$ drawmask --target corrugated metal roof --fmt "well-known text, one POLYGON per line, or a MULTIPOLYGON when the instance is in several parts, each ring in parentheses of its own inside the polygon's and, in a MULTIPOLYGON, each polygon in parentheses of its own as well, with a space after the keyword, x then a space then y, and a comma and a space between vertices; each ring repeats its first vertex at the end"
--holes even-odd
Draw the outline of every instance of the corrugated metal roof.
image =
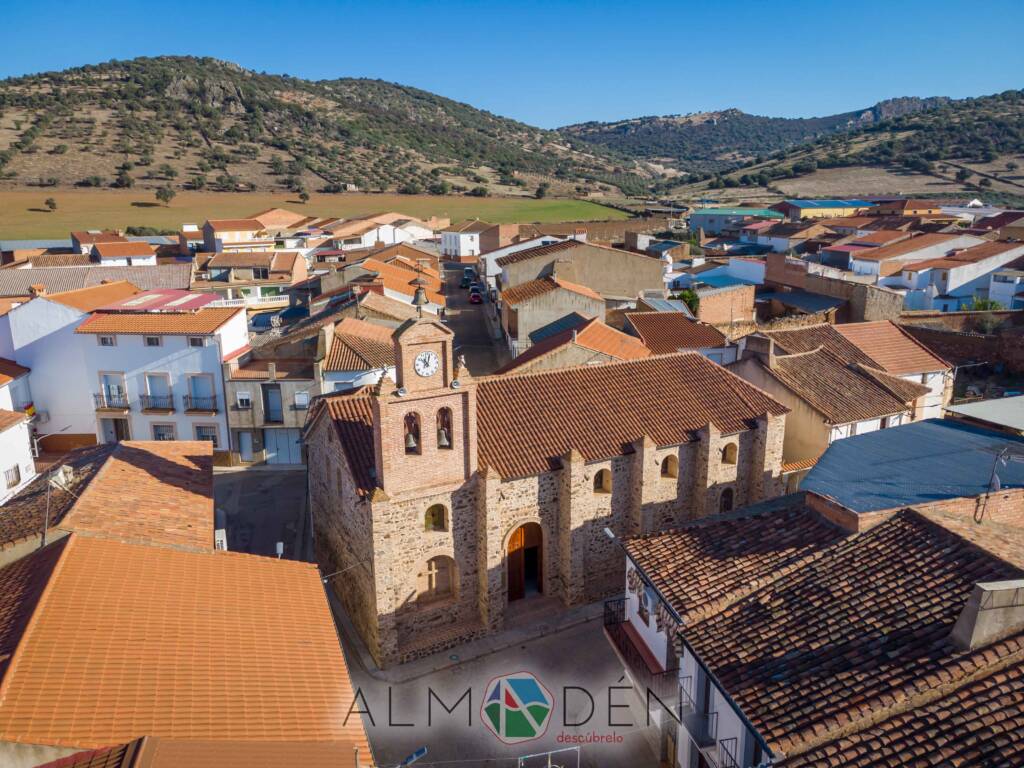
POLYGON ((765 208, 732 208, 724 207, 722 208, 704 208, 691 211, 691 215, 747 216, 758 217, 782 219, 786 217, 781 212, 765 208))
POLYGON ((988 400, 946 407, 947 411, 993 424, 1024 431, 1024 395, 1012 397, 988 400))
MULTIPOLYGON (((930 419, 910 424, 847 438, 833 442, 801 484, 801 489, 836 499, 842 505, 857 512, 865 512, 931 503, 943 499, 978 496, 989 491, 993 469, 1000 451, 1007 447, 1024 456, 1024 440, 950 420, 930 419)), ((1024 487, 1024 461, 1011 461, 997 469, 1002 487, 1024 487)))
POLYGON ((25 240, 0 240, 0 251, 42 249, 70 249, 72 244, 70 239, 27 239, 25 240))

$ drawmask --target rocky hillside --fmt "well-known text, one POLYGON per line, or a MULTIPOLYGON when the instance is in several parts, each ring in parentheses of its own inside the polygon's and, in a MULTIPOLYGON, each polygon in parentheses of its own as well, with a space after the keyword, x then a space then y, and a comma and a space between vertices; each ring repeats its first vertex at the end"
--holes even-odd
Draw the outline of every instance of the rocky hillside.
POLYGON ((646 184, 629 161, 616 160, 598 146, 574 149, 556 132, 542 130, 413 88, 375 80, 345 79, 312 82, 292 77, 262 74, 210 58, 164 57, 115 62, 0 81, 0 185, 159 187, 229 190, 339 191, 348 188, 413 192, 533 194, 542 183, 554 194, 640 193, 646 184))
POLYGON ((775 118, 747 114, 735 108, 723 111, 656 117, 644 117, 609 123, 590 122, 564 127, 561 132, 574 140, 574 146, 592 145, 613 151, 625 157, 691 172, 716 172, 733 168, 746 161, 832 134, 862 129, 883 121, 938 107, 948 102, 945 98, 920 99, 908 97, 883 101, 870 108, 819 118, 775 118))

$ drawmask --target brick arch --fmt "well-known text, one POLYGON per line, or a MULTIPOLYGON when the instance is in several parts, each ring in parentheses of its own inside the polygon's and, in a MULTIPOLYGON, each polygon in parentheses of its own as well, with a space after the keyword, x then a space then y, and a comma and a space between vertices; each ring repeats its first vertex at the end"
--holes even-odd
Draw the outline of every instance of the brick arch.
POLYGON ((539 593, 545 594, 546 569, 544 565, 548 547, 548 540, 543 523, 533 515, 530 519, 519 520, 507 533, 503 542, 503 566, 506 582, 506 597, 509 602, 522 598, 531 592, 527 589, 529 583, 535 582, 539 593))

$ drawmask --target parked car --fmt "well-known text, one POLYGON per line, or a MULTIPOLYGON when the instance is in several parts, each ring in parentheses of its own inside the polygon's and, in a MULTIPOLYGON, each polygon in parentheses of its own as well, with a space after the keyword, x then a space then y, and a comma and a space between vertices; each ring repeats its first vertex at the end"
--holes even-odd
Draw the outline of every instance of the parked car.
POLYGON ((469 302, 472 304, 483 304, 483 295, 479 291, 475 291, 470 293, 469 298, 469 302))
POLYGON ((474 281, 470 283, 469 288, 470 292, 476 291, 479 292, 482 290, 482 286, 478 283, 474 281))
POLYGON ((460 288, 469 288, 473 283, 473 277, 470 275, 464 274, 460 282, 460 288))

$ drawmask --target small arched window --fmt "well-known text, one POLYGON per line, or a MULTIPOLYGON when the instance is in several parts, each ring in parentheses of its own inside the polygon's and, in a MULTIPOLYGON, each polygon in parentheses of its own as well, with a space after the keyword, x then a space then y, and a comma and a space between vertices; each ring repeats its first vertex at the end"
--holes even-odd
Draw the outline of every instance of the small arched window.
POLYGON ((732 488, 725 488, 720 495, 719 506, 719 512, 725 513, 730 511, 733 509, 734 499, 734 492, 732 488))
POLYGON ((661 477, 666 478, 678 478, 678 458, 674 455, 666 455, 661 463, 661 477))
POLYGON ((425 571, 420 575, 419 598, 423 600, 431 600, 443 598, 452 595, 455 589, 455 564, 451 557, 444 556, 436 556, 427 561, 425 571))
POLYGON ((420 454, 422 451, 420 420, 419 414, 413 412, 406 414, 404 421, 404 445, 406 454, 420 454))
POLYGON ((595 493, 612 493, 612 478, 610 470, 606 469, 601 469, 595 474, 593 484, 593 489, 595 493))
POLYGON ((447 510, 443 504, 434 504, 427 509, 425 515, 425 531, 430 532, 442 532, 448 530, 447 515, 447 510))
POLYGON ((722 463, 725 464, 735 465, 737 462, 738 449, 736 443, 727 443, 722 450, 722 463))
POLYGON ((445 407, 440 409, 437 413, 436 421, 437 443, 437 448, 443 450, 449 450, 453 448, 452 417, 452 412, 450 408, 445 407))

